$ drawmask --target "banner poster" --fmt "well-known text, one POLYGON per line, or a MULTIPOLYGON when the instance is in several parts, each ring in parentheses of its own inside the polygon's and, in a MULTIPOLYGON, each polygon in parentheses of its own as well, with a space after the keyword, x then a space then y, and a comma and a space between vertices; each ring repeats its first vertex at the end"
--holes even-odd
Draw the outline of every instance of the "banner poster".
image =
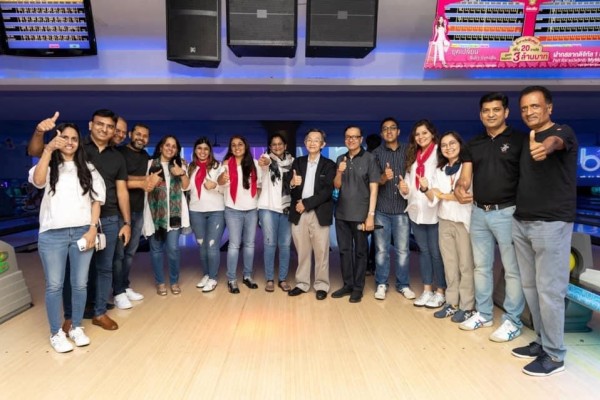
POLYGON ((435 18, 432 22, 432 34, 429 44, 424 69, 526 68, 567 68, 600 67, 600 1, 578 0, 438 0, 435 18))

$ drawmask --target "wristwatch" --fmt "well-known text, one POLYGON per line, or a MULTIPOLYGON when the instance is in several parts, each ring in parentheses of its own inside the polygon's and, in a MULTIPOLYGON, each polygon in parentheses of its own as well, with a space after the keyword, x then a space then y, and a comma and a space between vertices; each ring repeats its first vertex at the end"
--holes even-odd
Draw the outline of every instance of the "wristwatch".
POLYGON ((124 220, 123 225, 130 225, 130 222, 126 221, 125 222, 124 220))

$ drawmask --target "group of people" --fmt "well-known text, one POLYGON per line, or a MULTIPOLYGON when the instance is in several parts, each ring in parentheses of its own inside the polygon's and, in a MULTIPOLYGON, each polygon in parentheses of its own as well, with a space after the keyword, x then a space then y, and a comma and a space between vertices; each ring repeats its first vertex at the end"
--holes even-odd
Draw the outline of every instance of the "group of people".
POLYGON ((111 290, 118 308, 128 308, 143 297, 131 289, 128 275, 141 233, 148 237, 157 295, 168 295, 163 265, 166 250, 170 291, 179 295, 179 237, 183 228, 191 227, 198 242, 203 275, 197 287, 208 293, 217 287, 221 241, 225 226, 229 233, 226 267, 228 292, 239 294, 237 269, 240 248, 242 252, 242 283, 250 289, 258 289, 253 273, 256 226, 260 222, 263 235, 266 292, 275 291, 275 256, 279 250, 277 285, 290 296, 299 296, 314 288, 317 300, 324 300, 330 291, 329 262, 329 230, 335 219, 343 286, 330 294, 334 299, 348 296, 351 304, 362 301, 368 257, 368 234, 373 233, 376 251, 375 299, 386 299, 391 265, 390 251, 394 248, 395 289, 418 307, 435 309, 434 318, 449 318, 465 331, 493 326, 493 267, 496 242, 504 269, 505 292, 503 321, 489 337, 494 342, 507 342, 521 335, 521 315, 527 300, 538 338, 527 346, 513 349, 513 356, 535 359, 522 370, 529 375, 543 376, 564 370, 564 305, 569 273, 570 240, 575 213, 577 139, 569 127, 551 122, 552 96, 547 88, 535 85, 522 90, 519 98, 521 117, 531 131, 528 136, 506 125, 509 98, 501 93, 489 93, 480 98, 480 118, 485 131, 466 143, 456 130, 439 135, 431 120, 416 121, 406 144, 400 142, 399 123, 393 118, 385 118, 380 125, 381 145, 369 153, 362 147, 363 135, 359 126, 348 126, 343 133, 347 151, 332 162, 320 153, 326 145, 326 132, 311 128, 303 138, 307 155, 295 158, 288 152, 285 134, 274 134, 268 140, 268 151, 255 160, 244 136, 232 136, 223 162, 216 161, 210 141, 202 137, 195 142, 189 166, 181 157, 181 146, 177 138, 169 134, 160 140, 151 158, 144 149, 149 141, 149 127, 137 123, 129 133, 130 141, 126 146, 116 146, 127 134, 126 122, 105 109, 95 112, 90 123, 90 136, 82 142, 77 126, 70 124, 55 125, 58 113, 38 125, 29 147, 30 154, 42 156, 30 173, 30 182, 46 191, 40 212, 39 250, 46 276, 46 298, 52 345, 59 353, 73 349, 66 334, 79 346, 90 344, 81 324, 85 306, 86 290, 93 293, 93 323, 109 330, 119 327, 105 313, 111 290), (419 264, 423 290, 417 298, 409 284, 409 239, 411 230, 419 248, 419 264), (299 256, 294 285, 288 280, 291 240, 299 256), (94 252, 94 241, 100 227, 106 236, 106 248, 94 252), (62 288, 70 287, 64 296, 65 321, 61 327, 60 302, 62 288), (85 238, 85 247, 77 248, 78 239, 85 238), (42 136, 52 131, 47 146, 42 136), (311 282, 313 257, 315 278, 311 282), (334 188, 339 194, 334 202, 334 188))

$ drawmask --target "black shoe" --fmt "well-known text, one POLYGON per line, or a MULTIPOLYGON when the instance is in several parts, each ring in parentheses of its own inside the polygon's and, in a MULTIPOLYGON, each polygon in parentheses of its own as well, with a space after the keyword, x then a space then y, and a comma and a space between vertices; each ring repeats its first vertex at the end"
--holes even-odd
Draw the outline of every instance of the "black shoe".
POLYGON ((288 295, 291 296, 297 296, 305 293, 307 293, 298 287, 294 287, 294 288, 289 291, 288 290, 288 295))
POLYGON ((544 353, 542 346, 538 342, 533 341, 529 345, 521 347, 515 348, 512 350, 511 354, 516 357, 528 359, 532 359, 536 358, 544 353))
POLYGON ((556 361, 551 358, 551 356, 544 352, 540 355, 533 361, 524 367, 522 370, 524 373, 533 376, 540 376, 540 377, 552 375, 552 374, 564 371, 565 367, 563 361, 556 361))
POLYGON ((362 291, 352 291, 351 295, 350 296, 349 302, 354 303, 362 302, 361 301, 363 295, 362 291))
POLYGON ((351 294, 352 293, 352 289, 348 287, 345 286, 338 290, 337 290, 331 294, 331 297, 334 298, 340 298, 351 294))
POLYGON ((238 289, 237 281, 233 280, 235 281, 228 281, 228 289, 230 293, 235 294, 239 294, 240 292, 239 287, 238 289))
POLYGON ((248 288, 253 289, 257 289, 258 287, 258 285, 253 281, 251 277, 245 277, 244 279, 243 277, 243 282, 248 288))
POLYGON ((327 296, 327 292, 323 290, 317 290, 316 295, 316 299, 319 300, 324 300, 327 296))

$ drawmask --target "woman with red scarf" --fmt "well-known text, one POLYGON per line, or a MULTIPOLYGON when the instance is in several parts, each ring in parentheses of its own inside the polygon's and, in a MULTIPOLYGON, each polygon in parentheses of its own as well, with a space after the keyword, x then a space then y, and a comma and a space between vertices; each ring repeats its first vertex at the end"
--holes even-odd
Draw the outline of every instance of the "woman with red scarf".
POLYGON ((445 304, 445 294, 446 285, 444 267, 439 247, 437 207, 431 207, 428 203, 426 192, 430 190, 429 185, 438 163, 437 150, 437 131, 434 125, 428 120, 420 120, 414 124, 411 133, 406 159, 406 175, 404 180, 400 179, 398 187, 402 196, 407 199, 408 204, 406 211, 408 213, 413 234, 420 250, 419 263, 425 291, 412 303, 417 307, 438 308, 445 304), (432 289, 435 282, 436 292, 432 289))
POLYGON ((203 271, 203 277, 196 286, 206 293, 214 290, 217 285, 217 278, 220 260, 220 244, 225 226, 224 213, 225 206, 222 190, 217 183, 217 179, 220 172, 220 165, 215 159, 212 147, 208 138, 202 137, 195 142, 192 162, 187 170, 190 177, 190 188, 189 205, 191 226, 199 246, 200 260, 203 271))
POLYGON ((236 135, 230 139, 228 151, 223 162, 223 171, 218 178, 218 184, 224 187, 225 219, 229 234, 229 242, 227 256, 227 276, 229 293, 236 294, 240 292, 237 283, 237 277, 236 273, 240 247, 242 247, 243 261, 243 282, 249 289, 257 289, 258 285, 254 281, 252 277, 254 256, 255 238, 258 217, 257 204, 259 192, 258 184, 262 175, 257 161, 253 159, 247 142, 244 137, 236 135))

